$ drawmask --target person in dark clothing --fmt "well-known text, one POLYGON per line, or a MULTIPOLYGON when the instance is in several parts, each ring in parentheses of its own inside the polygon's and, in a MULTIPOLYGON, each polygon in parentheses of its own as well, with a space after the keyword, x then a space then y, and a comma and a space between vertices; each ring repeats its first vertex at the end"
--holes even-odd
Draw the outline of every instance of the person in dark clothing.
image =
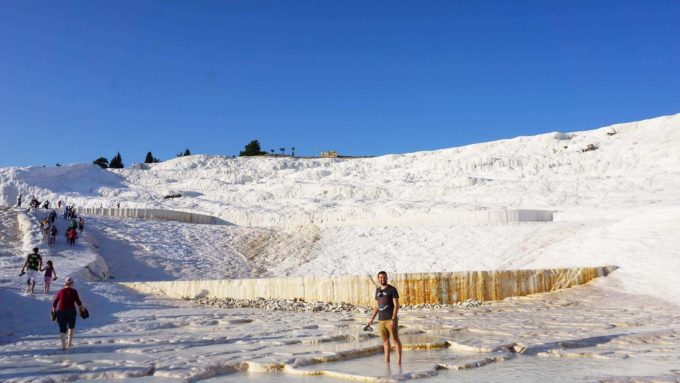
POLYGON ((21 270, 20 275, 21 276, 27 273, 27 288, 26 292, 31 294, 33 293, 37 277, 39 271, 42 267, 42 258, 37 247, 33 248, 33 253, 28 255, 26 260, 21 270))
POLYGON ((81 313, 85 308, 80 299, 77 291, 73 287, 74 281, 70 276, 65 279, 65 287, 60 290, 55 297, 52 304, 52 313, 56 315, 59 327, 62 350, 72 347, 77 314, 75 304, 79 306, 81 313))
POLYGON ((22 201, 22 197, 21 193, 18 197, 17 207, 21 207, 22 201))
POLYGON ((48 215, 50 221, 51 221, 53 224, 56 219, 57 214, 55 210, 52 210, 52 212, 50 212, 49 217, 48 215))
POLYGON ((49 235, 48 244, 54 244, 56 241, 56 236, 58 235, 58 231, 56 225, 53 224, 50 229, 49 235))
POLYGON ((398 360, 396 364, 401 365, 402 353, 402 345, 398 333, 399 294, 395 287, 387 283, 388 279, 386 271, 381 271, 377 274, 380 287, 376 288, 375 295, 376 305, 367 326, 370 326, 378 313, 380 335, 383 341, 383 345, 385 362, 389 364, 390 360, 390 335, 395 342, 398 360))

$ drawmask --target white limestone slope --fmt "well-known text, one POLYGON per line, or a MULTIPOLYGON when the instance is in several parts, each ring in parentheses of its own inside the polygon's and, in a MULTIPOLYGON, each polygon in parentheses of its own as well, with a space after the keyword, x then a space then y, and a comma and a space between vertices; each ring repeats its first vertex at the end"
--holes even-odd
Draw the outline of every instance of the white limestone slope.
POLYGON ((351 160, 335 159, 231 158, 200 155, 174 159, 152 165, 150 170, 130 169, 104 171, 88 165, 75 165, 60 167, 3 168, 0 172, 0 201, 5 205, 14 205, 18 192, 37 195, 39 199, 66 198, 79 206, 112 207, 119 201, 126 207, 162 207, 208 213, 235 223, 257 225, 304 224, 316 217, 318 222, 340 223, 365 219, 378 220, 415 213, 442 214, 455 210, 476 210, 482 208, 529 208, 562 210, 580 206, 597 209, 640 206, 676 201, 675 190, 680 182, 677 177, 680 114, 589 131, 570 133, 552 133, 529 137, 523 137, 443 150, 351 160), (164 200, 163 195, 182 192, 184 198, 164 200), (594 151, 580 152, 591 144, 600 148, 594 151))
MULTIPOLYGON (((229 253, 244 257, 237 270, 267 269, 268 275, 333 275, 366 273, 382 268, 397 272, 449 271, 479 269, 618 265, 622 268, 613 275, 621 286, 635 292, 656 295, 680 303, 680 294, 668 294, 680 273, 680 264, 672 249, 680 248, 675 236, 680 218, 680 114, 579 132, 542 134, 442 150, 360 159, 233 158, 199 155, 173 159, 141 169, 104 170, 91 166, 0 168, 0 205, 14 205, 20 192, 26 204, 32 193, 39 199, 63 200, 81 207, 114 207, 119 201, 124 208, 170 209, 215 216, 237 225, 267 227, 268 232, 241 233, 229 253), (525 209, 556 210, 556 222, 465 227, 451 218, 472 210, 525 209), (182 198, 164 199, 164 195, 182 193, 182 198)), ((135 236, 125 225, 112 225, 120 235, 135 236)), ((212 241, 211 236, 201 229, 201 240, 212 241)), ((157 225, 147 226, 152 232, 157 225)))

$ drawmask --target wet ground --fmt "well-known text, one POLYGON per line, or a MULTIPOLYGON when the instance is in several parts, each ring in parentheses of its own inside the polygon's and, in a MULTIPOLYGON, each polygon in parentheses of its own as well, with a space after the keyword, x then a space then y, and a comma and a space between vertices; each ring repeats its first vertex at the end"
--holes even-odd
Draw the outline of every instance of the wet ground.
MULTIPOLYGON (((375 335, 360 331, 367 318, 353 314, 273 312, 257 309, 218 309, 185 302, 140 296, 122 289, 101 291, 107 297, 114 291, 127 307, 105 324, 83 323, 74 348, 66 352, 57 351, 57 333, 27 336, 17 342, 0 346, 0 381, 48 381, 69 381, 83 379, 121 379, 134 382, 187 381, 233 382, 246 380, 327 382, 348 380, 385 381, 420 379, 427 381, 504 381, 508 379, 529 381, 680 381, 680 314, 675 307, 595 286, 583 286, 556 293, 506 301, 467 309, 402 311, 401 330, 405 350, 401 369, 396 364, 395 354, 390 369, 383 362, 380 341, 375 335)), ((91 283, 95 291, 104 284, 91 283)))
POLYGON ((315 313, 273 312, 260 309, 221 309, 188 302, 141 295, 116 285, 115 281, 83 283, 79 286, 92 315, 87 321, 79 320, 74 348, 65 352, 60 351, 56 326, 48 321, 49 296, 21 296, 21 285, 14 276, 23 259, 15 254, 18 245, 9 243, 18 231, 9 214, 0 211, 0 220, 6 223, 0 237, 8 241, 0 245, 3 302, 16 296, 16 300, 3 306, 6 322, 16 329, 0 345, 0 382, 55 382, 100 379, 108 381, 153 382, 205 381, 212 382, 268 381, 285 382, 395 381, 414 379, 426 382, 504 382, 510 380, 528 382, 561 381, 680 382, 680 308, 662 301, 619 292, 615 279, 603 278, 594 283, 554 293, 511 299, 477 307, 400 311, 400 329, 405 349, 401 369, 396 364, 396 356, 389 367, 382 360, 381 342, 375 333, 362 332, 368 316, 351 313, 315 313), (22 327, 17 324, 34 318, 21 317, 26 311, 13 306, 31 307, 40 319, 41 326, 22 327))

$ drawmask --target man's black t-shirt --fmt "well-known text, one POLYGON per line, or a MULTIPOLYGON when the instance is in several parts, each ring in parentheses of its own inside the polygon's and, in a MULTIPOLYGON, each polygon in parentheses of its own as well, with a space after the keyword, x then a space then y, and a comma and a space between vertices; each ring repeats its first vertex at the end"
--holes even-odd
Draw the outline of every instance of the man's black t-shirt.
POLYGON ((388 284, 384 289, 377 288, 375 294, 375 299, 378 304, 379 311, 378 320, 391 320, 393 315, 394 307, 394 298, 399 298, 398 292, 396 288, 388 284))
POLYGON ((27 267, 30 270, 36 270, 36 272, 39 268, 39 265, 41 261, 41 256, 38 254, 33 253, 28 255, 27 260, 28 260, 27 267))

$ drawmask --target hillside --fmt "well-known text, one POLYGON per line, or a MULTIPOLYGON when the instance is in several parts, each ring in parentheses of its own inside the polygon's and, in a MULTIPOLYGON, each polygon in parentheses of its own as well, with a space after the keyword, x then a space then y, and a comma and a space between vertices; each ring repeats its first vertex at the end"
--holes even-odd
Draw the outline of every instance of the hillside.
MULTIPOLYGON (((680 114, 579 132, 541 134, 435 151, 359 159, 230 158, 202 155, 177 158, 142 169, 105 170, 84 164, 55 167, 0 168, 0 204, 14 206, 17 197, 62 200, 80 207, 148 207, 210 214, 241 227, 229 245, 228 254, 237 254, 251 263, 221 275, 248 276, 259 270, 261 275, 306 275, 357 274, 383 269, 402 271, 458 270, 612 264, 621 266, 611 286, 668 298, 667 287, 680 273, 680 263, 675 256, 680 216, 680 114), (556 211, 554 222, 495 225, 449 224, 444 218, 461 212, 487 209, 539 209, 556 211), (164 199, 169 194, 181 194, 182 198, 164 199)), ((133 241, 141 229, 126 229, 124 224, 112 228, 133 241)), ((201 241, 214 241, 221 229, 212 234, 201 228, 201 241)), ((203 250, 195 250, 195 256, 200 258, 203 250)))

